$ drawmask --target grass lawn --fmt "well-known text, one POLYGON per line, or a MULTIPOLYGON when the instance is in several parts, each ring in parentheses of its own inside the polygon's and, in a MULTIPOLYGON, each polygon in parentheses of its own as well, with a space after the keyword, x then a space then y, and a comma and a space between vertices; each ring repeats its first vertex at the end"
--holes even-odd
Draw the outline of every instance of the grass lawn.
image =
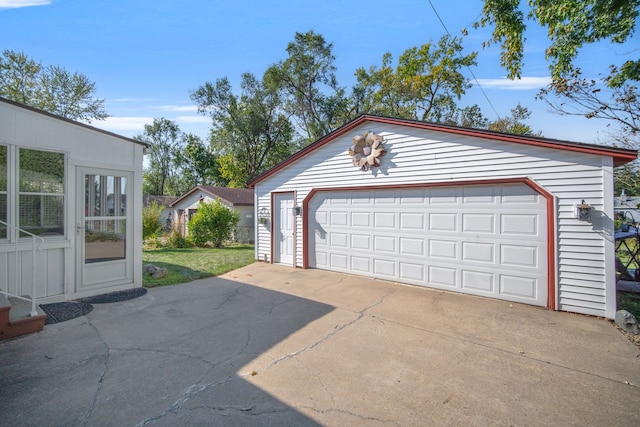
POLYGON ((197 248, 171 249, 165 248, 145 250, 143 254, 143 264, 151 263, 157 267, 166 267, 169 271, 165 277, 155 280, 148 275, 143 275, 143 287, 150 287, 170 285, 192 281, 197 279, 219 275, 244 266, 254 262, 254 245, 232 245, 225 248, 197 248))
POLYGON ((640 294, 629 292, 623 292, 617 291, 617 310, 625 310, 633 314, 640 322, 640 294))

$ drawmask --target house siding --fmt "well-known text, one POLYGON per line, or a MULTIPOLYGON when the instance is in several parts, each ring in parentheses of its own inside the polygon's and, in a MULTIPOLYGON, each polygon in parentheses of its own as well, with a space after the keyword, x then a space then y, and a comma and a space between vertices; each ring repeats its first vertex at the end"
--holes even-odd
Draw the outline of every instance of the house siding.
MULTIPOLYGON (((302 202, 313 188, 349 187, 412 184, 449 183, 503 179, 529 178, 555 197, 555 210, 552 214, 555 220, 556 307, 561 310, 611 317, 615 314, 615 300, 608 289, 615 288, 615 272, 611 267, 614 255, 612 192, 613 163, 610 157, 501 141, 382 123, 365 123, 327 143, 255 185, 257 212, 263 207, 271 208, 271 192, 295 191, 295 204, 302 207, 302 202), (353 166, 347 151, 352 143, 352 137, 370 130, 384 137, 387 152, 380 167, 371 171, 363 172, 353 166), (593 206, 592 222, 583 222, 574 218, 574 206, 584 200, 593 206)), ((256 258, 262 260, 271 258, 271 230, 268 224, 257 226, 256 258)), ((302 234, 302 216, 297 216, 296 265, 302 265, 303 246, 307 242, 302 234)))

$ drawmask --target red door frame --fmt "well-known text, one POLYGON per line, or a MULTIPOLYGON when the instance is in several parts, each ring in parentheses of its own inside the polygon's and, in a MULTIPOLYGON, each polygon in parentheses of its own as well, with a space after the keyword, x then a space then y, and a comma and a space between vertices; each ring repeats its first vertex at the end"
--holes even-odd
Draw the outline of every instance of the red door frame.
MULTIPOLYGON (((302 218, 303 262, 302 268, 307 269, 309 265, 309 259, 308 234, 309 230, 308 207, 310 200, 318 193, 323 192, 346 191, 356 191, 400 189, 446 187, 477 185, 492 185, 520 183, 529 186, 546 200, 547 222, 547 309, 556 310, 556 266, 555 217, 555 200, 554 196, 530 178, 523 177, 521 178, 514 178, 479 180, 437 182, 427 183, 416 183, 393 185, 353 186, 321 188, 313 188, 303 200, 302 207, 303 213, 302 218)), ((273 251, 273 240, 272 242, 272 253, 273 251)))

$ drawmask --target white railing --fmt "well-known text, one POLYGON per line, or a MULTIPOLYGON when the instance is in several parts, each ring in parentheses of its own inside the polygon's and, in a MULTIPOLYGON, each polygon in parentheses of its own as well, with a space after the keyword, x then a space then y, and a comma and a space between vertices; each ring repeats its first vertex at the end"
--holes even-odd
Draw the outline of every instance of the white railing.
POLYGON ((15 249, 14 258, 15 266, 14 273, 16 280, 16 288, 22 290, 22 274, 19 266, 18 247, 19 249, 20 232, 31 237, 32 265, 32 288, 30 298, 10 293, 0 289, 0 293, 12 297, 31 302, 31 309, 30 316, 34 316, 38 315, 36 307, 36 275, 37 269, 36 252, 41 250, 41 247, 44 242, 44 239, 36 235, 0 220, 0 224, 5 225, 8 229, 10 231, 15 249))

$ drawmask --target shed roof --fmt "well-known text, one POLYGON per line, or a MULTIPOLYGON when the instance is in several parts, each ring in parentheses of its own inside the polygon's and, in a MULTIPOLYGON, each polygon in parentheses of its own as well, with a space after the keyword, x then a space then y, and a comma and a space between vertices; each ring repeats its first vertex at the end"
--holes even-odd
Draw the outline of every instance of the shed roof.
POLYGON ((248 183, 248 187, 254 187, 258 183, 313 151, 317 149, 366 122, 396 125, 427 130, 494 140, 562 150, 586 153, 612 157, 614 166, 619 166, 635 160, 639 153, 635 150, 605 146, 539 137, 510 134, 480 129, 476 129, 411 120, 364 114, 314 142, 274 167, 255 178, 248 183))
POLYGON ((161 206, 169 206, 178 199, 178 196, 153 195, 143 195, 143 205, 146 206, 154 202, 161 206))
POLYGON ((213 198, 219 198, 231 206, 250 206, 254 205, 254 194, 253 190, 213 186, 196 186, 179 198, 170 204, 170 206, 174 207, 182 201, 200 190, 213 198))
POLYGON ((123 140, 148 147, 147 143, 131 138, 127 137, 108 131, 80 122, 63 117, 29 106, 4 98, 0 96, 0 103, 4 103, 27 110, 43 115, 78 126, 82 127, 123 140))

